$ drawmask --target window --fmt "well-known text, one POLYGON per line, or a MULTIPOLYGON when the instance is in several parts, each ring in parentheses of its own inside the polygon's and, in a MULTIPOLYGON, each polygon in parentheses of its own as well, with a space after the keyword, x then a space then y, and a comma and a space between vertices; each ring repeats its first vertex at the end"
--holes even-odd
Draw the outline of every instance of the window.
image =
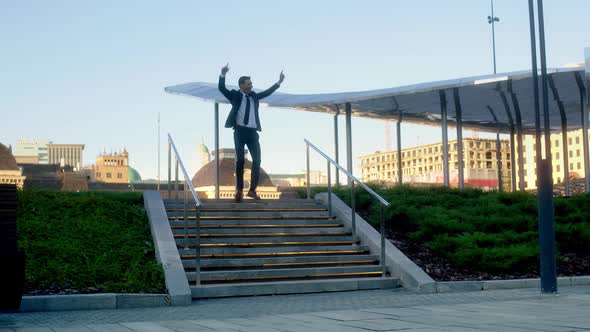
POLYGON ((569 138, 568 141, 569 145, 572 145, 572 138, 569 138))
POLYGON ((557 140, 555 140, 555 147, 559 147, 559 141, 557 140))
POLYGON ((486 163, 486 167, 487 169, 491 169, 492 167, 492 163, 491 161, 487 161, 486 163))
POLYGON ((100 178, 101 177, 101 173, 99 172, 97 172, 96 175, 97 178, 100 178))
POLYGON ((576 151, 576 156, 579 157, 580 157, 580 151, 578 148, 576 151))
POLYGON ((577 139, 575 140, 577 145, 578 144, 580 143, 580 137, 579 136, 575 138, 577 139))
POLYGON ((559 172, 560 172, 560 165, 556 165, 556 171, 559 172))
POLYGON ((577 162, 577 169, 580 170, 581 168, 581 163, 579 162, 577 162))
POLYGON ((106 172, 106 177, 109 178, 111 178, 111 174, 109 171, 107 174, 106 172))
POLYGON ((569 165, 569 169, 572 170, 574 169, 573 164, 574 163, 570 163, 569 165))
POLYGON ((492 152, 486 152, 486 159, 492 159, 492 152))
POLYGON ((123 178, 123 174, 119 172, 118 174, 117 172, 117 177, 118 179, 122 179, 123 178))
POLYGON ((558 152, 556 152, 556 159, 559 159, 560 157, 560 153, 558 152))
POLYGON ((569 151, 569 156, 570 158, 573 157, 573 151, 569 151))

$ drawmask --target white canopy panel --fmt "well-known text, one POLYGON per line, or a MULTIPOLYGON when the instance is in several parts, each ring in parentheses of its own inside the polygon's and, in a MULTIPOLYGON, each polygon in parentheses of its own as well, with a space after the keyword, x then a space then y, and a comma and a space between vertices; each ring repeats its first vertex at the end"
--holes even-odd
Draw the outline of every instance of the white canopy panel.
MULTIPOLYGON (((331 113, 344 110, 344 103, 350 103, 353 116, 383 119, 397 120, 401 111, 403 121, 436 125, 441 123, 441 91, 444 91, 450 126, 454 123, 457 101, 461 107, 464 128, 487 131, 495 131, 497 127, 490 112, 490 108, 498 118, 500 130, 504 133, 509 133, 511 123, 516 126, 518 117, 516 110, 520 109, 523 128, 526 132, 534 132, 534 99, 532 71, 522 71, 423 83, 399 87, 366 91, 317 94, 291 94, 278 91, 263 100, 268 106, 290 108, 308 111, 331 113), (458 101, 454 97, 455 93, 459 96, 458 101)), ((549 83, 549 108, 551 128, 554 132, 561 130, 561 118, 558 106, 558 100, 562 102, 567 120, 568 129, 576 129, 582 126, 581 91, 584 91, 584 67, 548 69, 549 83)), ((218 91, 217 84, 211 83, 195 82, 166 87, 165 92, 195 97, 207 101, 222 103, 227 103, 225 97, 218 91)), ((539 74, 539 92, 541 97, 542 91, 539 74)), ((541 101, 541 116, 543 114, 541 101)))

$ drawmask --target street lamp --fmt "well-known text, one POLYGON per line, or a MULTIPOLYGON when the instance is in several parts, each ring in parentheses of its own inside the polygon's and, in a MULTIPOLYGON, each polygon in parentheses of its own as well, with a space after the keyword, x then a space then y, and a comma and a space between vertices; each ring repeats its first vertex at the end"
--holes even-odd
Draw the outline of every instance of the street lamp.
POLYGON ((491 16, 487 16, 488 22, 492 27, 493 47, 493 56, 494 74, 496 74, 496 60, 495 41, 495 22, 499 22, 500 20, 499 18, 494 16, 493 4, 493 0, 491 0, 491 16))

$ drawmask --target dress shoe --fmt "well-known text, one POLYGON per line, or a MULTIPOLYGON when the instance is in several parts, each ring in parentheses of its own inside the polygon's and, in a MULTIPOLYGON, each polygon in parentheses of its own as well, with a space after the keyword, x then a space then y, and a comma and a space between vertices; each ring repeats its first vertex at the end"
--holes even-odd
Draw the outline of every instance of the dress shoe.
POLYGON ((236 203, 242 202, 243 198, 243 192, 241 191, 236 191, 234 197, 236 203))
POLYGON ((255 190, 250 190, 249 192, 248 190, 247 196, 252 198, 256 200, 260 200, 261 199, 259 195, 257 194, 255 190))

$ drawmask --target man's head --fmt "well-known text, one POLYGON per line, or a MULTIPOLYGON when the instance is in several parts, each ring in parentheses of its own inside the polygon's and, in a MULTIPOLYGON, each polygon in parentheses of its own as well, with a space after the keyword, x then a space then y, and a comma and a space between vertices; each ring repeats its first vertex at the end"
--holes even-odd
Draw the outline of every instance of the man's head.
POLYGON ((251 80, 249 76, 241 76, 238 81, 240 90, 247 94, 251 92, 253 85, 251 80))

